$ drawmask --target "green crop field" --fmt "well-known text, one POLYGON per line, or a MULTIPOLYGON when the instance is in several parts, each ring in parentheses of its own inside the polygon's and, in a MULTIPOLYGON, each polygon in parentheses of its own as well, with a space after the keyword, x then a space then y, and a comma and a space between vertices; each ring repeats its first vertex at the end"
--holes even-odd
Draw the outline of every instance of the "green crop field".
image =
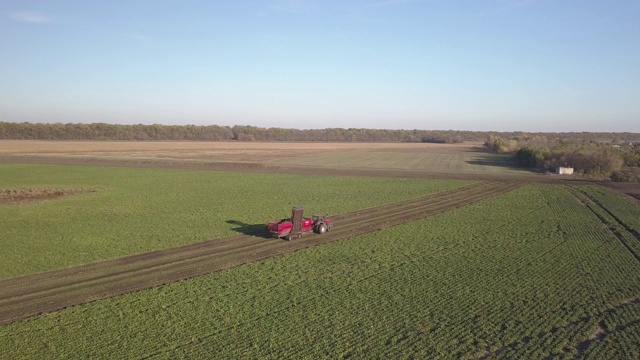
MULTIPOLYGON (((598 186, 565 187, 554 185, 529 185, 498 196, 425 219, 161 287, 86 304, 0 327, 0 358, 289 358, 475 358, 530 359, 555 358, 640 359, 640 261, 633 252, 638 230, 638 205, 598 186)), ((92 169, 77 173, 58 186, 103 186, 106 192, 133 194, 121 176, 134 173, 92 169), (87 174, 95 174, 95 183, 88 183, 87 174), (116 185, 105 185, 110 173, 116 185)), ((396 183, 392 192, 410 195, 425 184, 408 182, 396 183)), ((151 174, 164 179, 155 184, 179 180, 179 176, 215 178, 222 175, 161 175, 143 170, 145 180, 151 174)), ((326 179, 319 181, 358 182, 384 188, 379 179, 326 179)), ((227 174, 239 184, 247 180, 242 176, 227 174)), ((76 195, 88 199, 104 193, 76 195)), ((252 209, 250 213, 257 217, 261 209, 252 209)), ((265 181, 261 174, 255 182, 265 181)))
POLYGON ((472 183, 469 181, 452 181, 408 179, 309 176, 158 169, 0 164, 0 192, 18 189, 65 189, 90 191, 40 202, 0 204, 0 279, 159 249, 173 247, 220 237, 238 234, 238 228, 263 228, 266 221, 287 217, 293 205, 302 204, 311 212, 335 214, 426 195, 472 183))
POLYGON ((343 150, 323 152, 276 160, 272 160, 266 163, 288 166, 369 170, 373 171, 378 170, 422 171, 451 173, 476 174, 523 175, 531 174, 531 172, 515 166, 510 157, 480 152, 440 152, 430 151, 420 152, 414 149, 413 151, 367 151, 343 150))

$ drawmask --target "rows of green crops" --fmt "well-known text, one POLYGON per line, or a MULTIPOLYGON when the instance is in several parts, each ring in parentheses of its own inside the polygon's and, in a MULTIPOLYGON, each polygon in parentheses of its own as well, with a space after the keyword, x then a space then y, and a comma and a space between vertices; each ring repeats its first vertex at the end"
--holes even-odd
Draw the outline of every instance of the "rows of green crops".
POLYGON ((306 176, 181 170, 0 164, 0 190, 27 188, 77 188, 97 190, 93 192, 40 202, 17 204, 0 204, 0 278, 4 278, 187 244, 230 235, 257 228, 263 228, 267 221, 288 216, 293 205, 304 205, 309 212, 336 214, 425 195, 469 184, 469 181, 451 181, 408 179, 306 176))
POLYGON ((593 212, 594 215, 615 234, 623 246, 640 261, 640 235, 637 230, 639 223, 637 210, 634 218, 634 210, 636 207, 628 205, 637 201, 634 199, 618 196, 611 196, 612 191, 601 187, 590 186, 571 187, 571 191, 577 199, 593 212), (609 196, 606 195, 608 190, 609 196))
POLYGON ((599 186, 591 185, 593 186, 580 186, 578 189, 587 195, 600 205, 614 213, 618 221, 625 225, 627 225, 636 229, 640 228, 640 217, 637 212, 637 207, 630 205, 633 204, 637 204, 637 200, 628 196, 618 196, 614 190, 599 186))
MULTIPOLYGON (((636 359, 640 357, 640 262, 621 244, 620 239, 566 188, 549 185, 529 185, 509 193, 426 219, 162 287, 71 308, 0 328, 0 358, 150 358, 342 358, 540 358, 636 359)), ((634 203, 620 203, 621 211, 640 212, 634 203)))

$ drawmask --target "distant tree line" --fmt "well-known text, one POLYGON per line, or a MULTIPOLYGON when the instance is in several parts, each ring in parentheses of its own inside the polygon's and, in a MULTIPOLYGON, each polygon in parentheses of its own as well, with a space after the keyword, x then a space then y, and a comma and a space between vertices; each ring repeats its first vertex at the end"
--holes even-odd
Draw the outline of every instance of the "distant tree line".
POLYGON ((572 167, 579 173, 598 178, 610 178, 615 181, 638 182, 640 175, 640 143, 635 139, 615 137, 615 141, 598 141, 594 139, 550 138, 538 135, 534 136, 516 137, 506 139, 495 135, 490 135, 485 142, 485 146, 494 152, 513 155, 515 159, 521 166, 543 170, 553 171, 560 166, 572 167))
POLYGON ((490 148, 499 152, 511 152, 521 145, 549 144, 560 139, 576 139, 584 141, 599 141, 603 139, 615 142, 636 141, 640 138, 640 134, 632 133, 536 133, 514 132, 491 132, 444 130, 403 130, 344 128, 310 129, 268 128, 241 125, 231 126, 205 125, 126 125, 99 123, 84 124, 80 123, 20 123, 0 122, 0 139, 67 140, 168 141, 263 141, 302 142, 414 142, 437 143, 460 143, 466 141, 482 141, 489 137, 491 144, 490 148))
POLYGON ((59 123, 48 124, 38 123, 16 123, 0 122, 0 139, 33 140, 139 140, 187 140, 210 141, 220 141, 227 140, 233 137, 233 133, 229 127, 212 125, 208 126, 198 126, 190 125, 178 126, 156 125, 123 125, 100 123, 85 124, 69 123, 65 124, 59 123))
POLYGON ((486 137, 486 133, 480 132, 465 131, 364 129, 356 128, 300 129, 278 128, 265 128, 245 125, 227 126, 210 125, 206 126, 186 125, 123 125, 100 123, 83 124, 71 123, 64 124, 60 123, 47 124, 43 123, 16 123, 0 122, 0 139, 67 140, 98 140, 159 141, 163 140, 182 141, 257 141, 304 142, 415 142, 460 143, 464 141, 480 141, 486 137))

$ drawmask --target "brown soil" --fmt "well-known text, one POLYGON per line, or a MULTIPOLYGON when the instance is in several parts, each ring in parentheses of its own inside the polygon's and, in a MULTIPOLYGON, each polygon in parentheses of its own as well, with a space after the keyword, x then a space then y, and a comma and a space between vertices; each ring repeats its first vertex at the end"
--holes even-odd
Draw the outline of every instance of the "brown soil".
POLYGON ((73 141, 50 141, 4 140, 0 142, 0 163, 24 163, 78 165, 167 168, 228 171, 241 171, 314 175, 423 178, 487 180, 518 179, 523 181, 549 183, 584 182, 584 180, 536 173, 524 174, 483 174, 462 172, 454 170, 448 171, 434 170, 361 169, 286 166, 269 163, 269 161, 304 154, 341 150, 400 152, 444 154, 466 154, 471 153, 488 154, 481 142, 467 142, 459 144, 403 143, 296 143, 274 142, 165 142, 73 141))
POLYGON ((289 241, 264 237, 259 234, 247 234, 213 240, 171 249, 156 251, 54 271, 8 279, 0 280, 0 324, 6 324, 24 319, 38 314, 169 283, 298 250, 351 237, 437 214, 509 191, 525 183, 518 181, 488 181, 429 196, 357 211, 332 217, 335 225, 332 231, 322 235, 306 234, 300 239, 289 241))
POLYGON ((19 188, 17 189, 10 189, 0 190, 0 204, 13 204, 39 201, 67 196, 85 192, 92 192, 95 190, 79 189, 50 189, 28 188, 19 188))
MULTIPOLYGON (((498 180, 506 179, 545 183, 587 183, 591 181, 580 178, 538 174, 516 175, 463 173, 453 170, 449 171, 409 170, 308 168, 265 164, 266 161, 305 154, 338 150, 344 150, 452 154, 476 153, 488 154, 481 142, 467 142, 459 144, 403 143, 337 143, 237 142, 139 141, 55 141, 33 140, 0 140, 0 163, 24 163, 80 165, 169 168, 227 171, 241 171, 319 175, 331 175, 453 179, 498 180)), ((603 184, 640 200, 640 184, 621 184, 604 181, 603 184)))
POLYGON ((209 163, 262 163, 317 153, 339 150, 344 151, 372 151, 447 154, 457 154, 482 151, 486 154, 486 149, 474 142, 459 144, 392 143, 296 143, 274 142, 161 142, 76 141, 54 141, 0 140, 0 155, 10 155, 32 161, 34 157, 49 161, 76 161, 80 162, 90 160, 121 162, 160 162, 165 164, 180 163, 204 164, 209 163))
POLYGON ((144 168, 165 168, 203 170, 226 171, 281 173, 324 176, 363 176, 407 178, 454 179, 491 181, 492 180, 524 181, 542 183, 590 183, 590 180, 532 173, 527 175, 482 174, 458 172, 429 171, 421 170, 416 171, 392 169, 388 170, 382 169, 347 169, 302 167, 271 165, 255 162, 243 162, 215 161, 203 162, 184 160, 150 159, 112 159, 85 157, 87 158, 31 155, 0 155, 0 163, 73 165, 129 167, 144 168))

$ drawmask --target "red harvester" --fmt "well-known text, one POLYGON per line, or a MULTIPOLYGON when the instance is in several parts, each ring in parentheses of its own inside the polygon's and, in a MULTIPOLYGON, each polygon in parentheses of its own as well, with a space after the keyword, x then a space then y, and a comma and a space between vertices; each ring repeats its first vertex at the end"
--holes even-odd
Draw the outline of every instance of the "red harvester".
POLYGON ((297 206, 292 209, 291 218, 283 219, 279 221, 275 221, 269 222, 267 226, 268 230, 274 237, 283 238, 290 240, 294 238, 300 238, 303 233, 311 231, 321 234, 332 229, 332 224, 330 219, 322 215, 314 215, 310 218, 303 218, 303 207, 297 206))

